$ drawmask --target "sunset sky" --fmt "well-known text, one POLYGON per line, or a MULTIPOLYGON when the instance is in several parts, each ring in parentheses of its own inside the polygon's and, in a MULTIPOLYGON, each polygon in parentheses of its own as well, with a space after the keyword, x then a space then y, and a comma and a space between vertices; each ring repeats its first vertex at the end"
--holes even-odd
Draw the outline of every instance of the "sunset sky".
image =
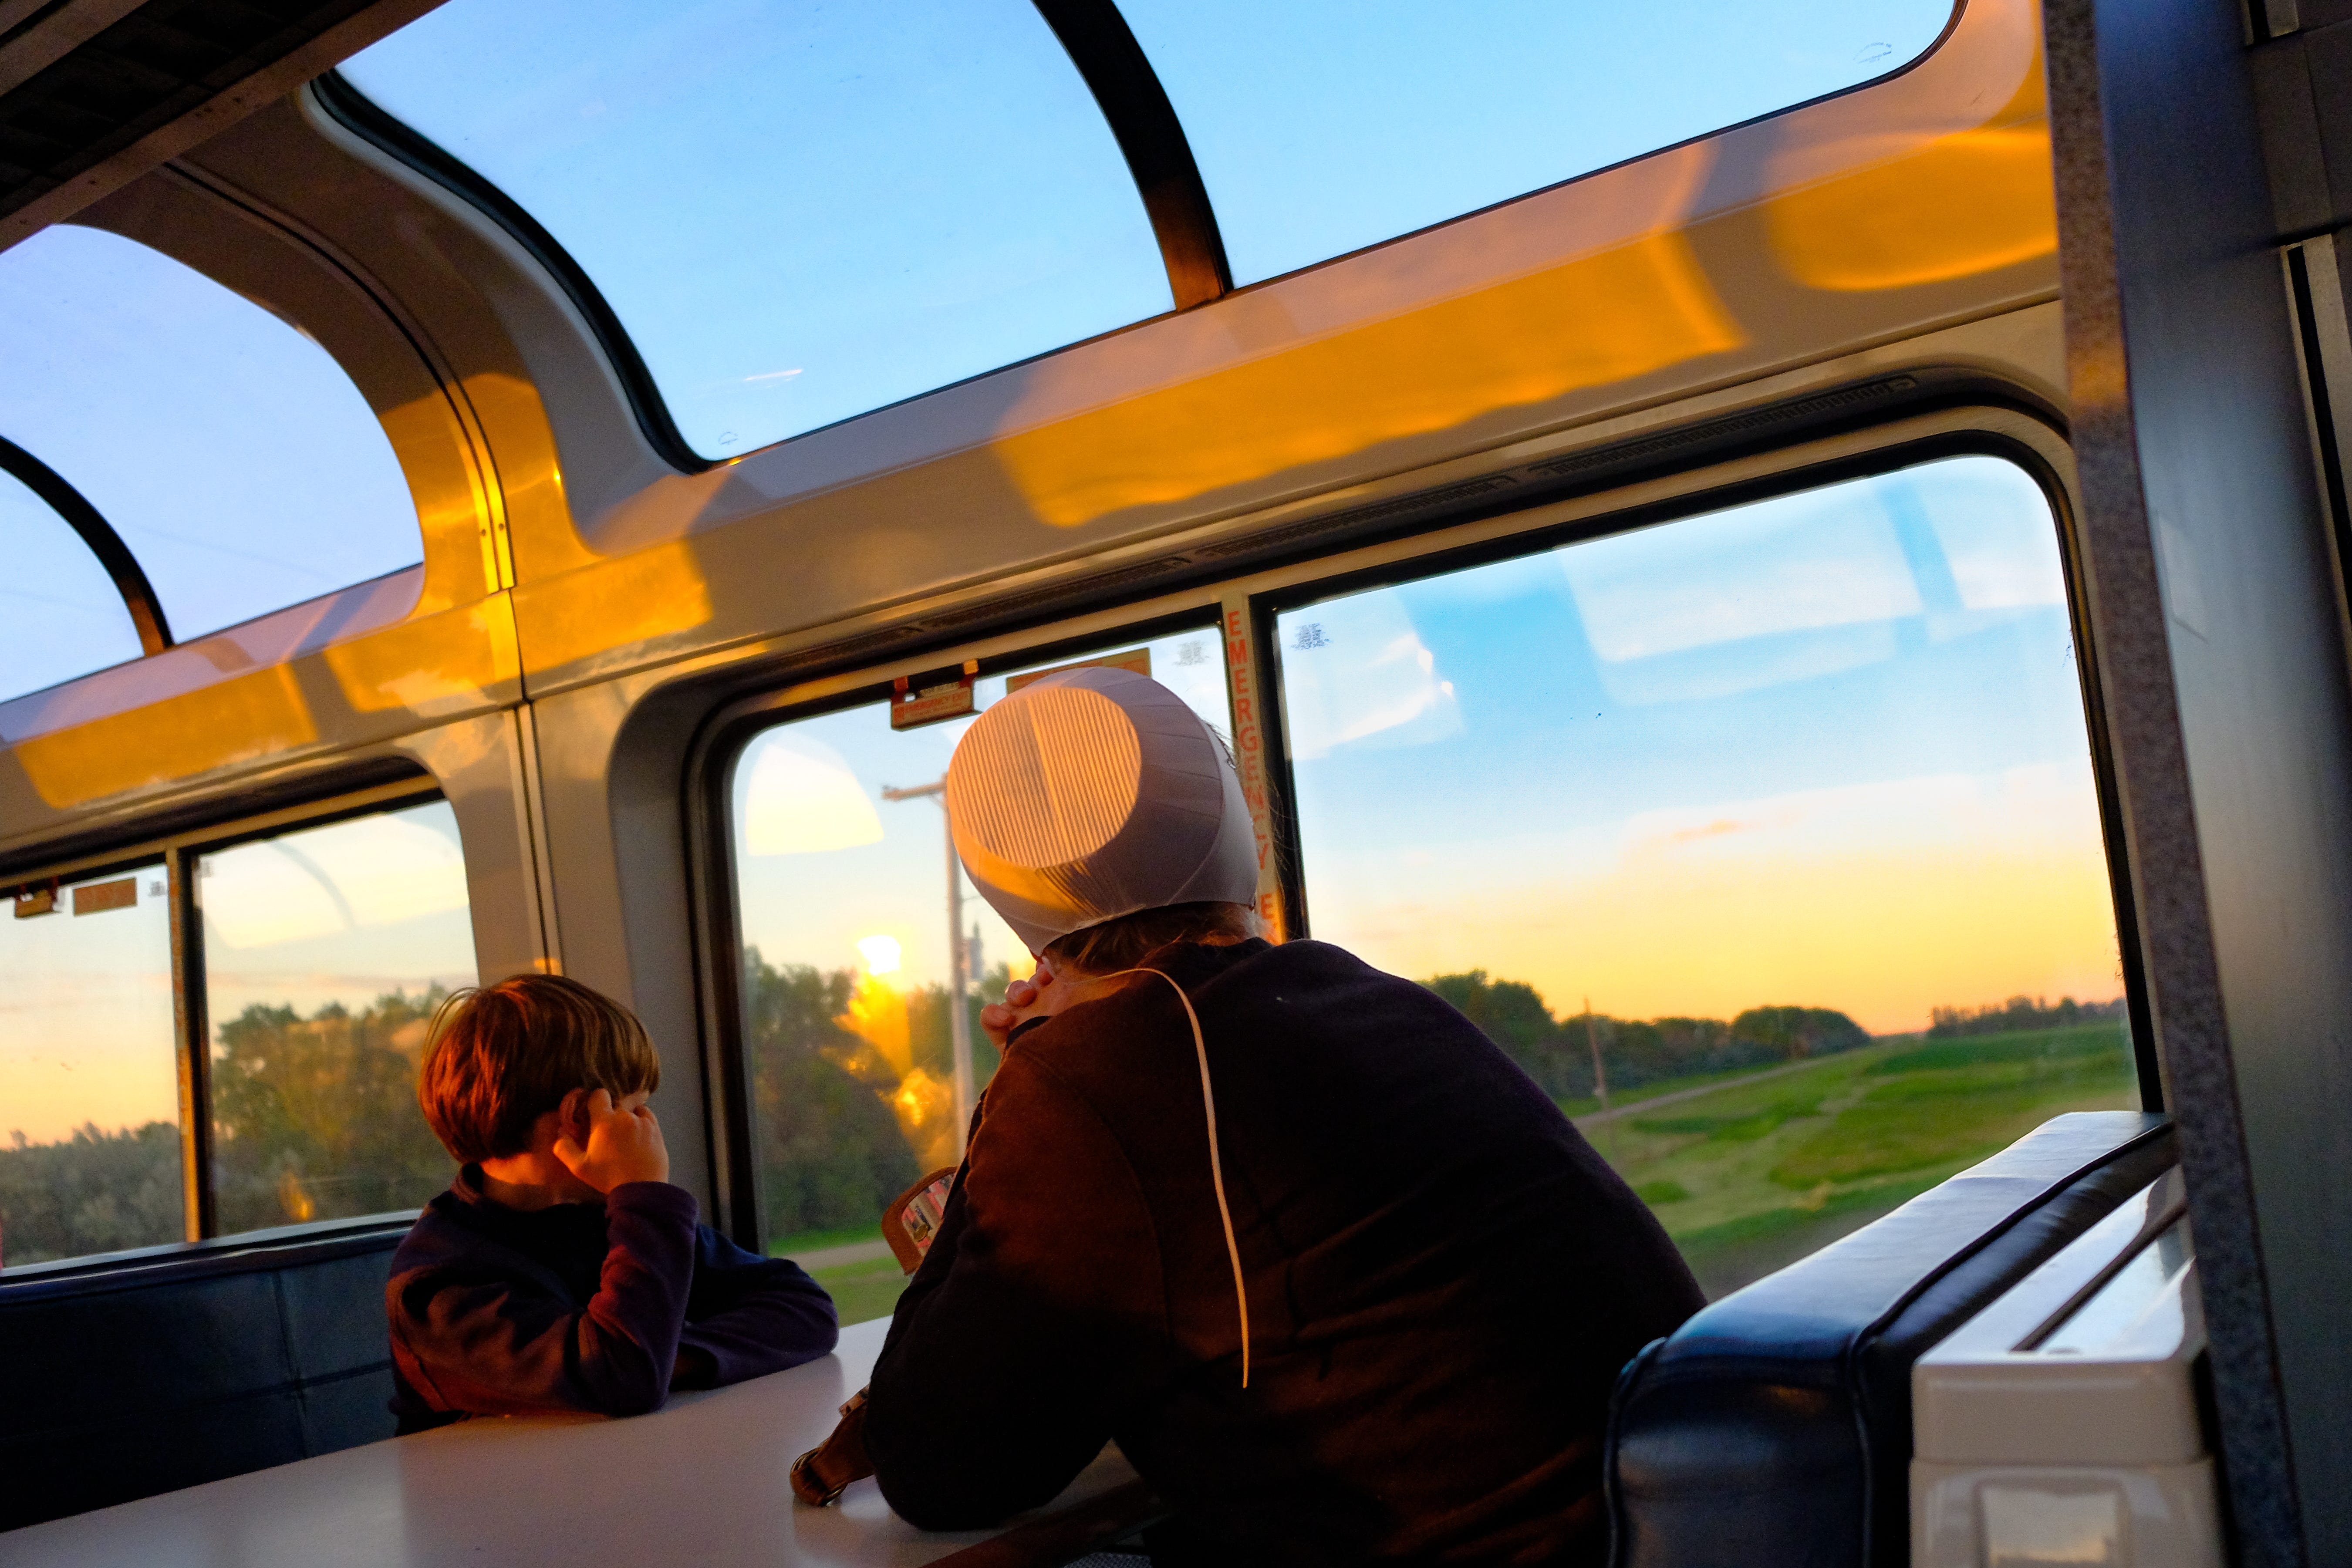
MULTIPOLYGON (((934 799, 886 802, 880 789, 915 787, 940 780, 969 718, 894 732, 884 703, 871 703, 781 725, 752 740, 738 763, 732 785, 742 940, 772 963, 803 963, 824 970, 863 966, 859 941, 886 935, 899 943, 895 983, 907 986, 944 983, 947 977, 945 814, 934 799)), ((1213 625, 1196 631, 1105 644, 1102 653, 1149 648, 1153 674, 1223 733, 1230 725, 1222 642, 1213 625)), ((982 928, 982 969, 1010 960, 1020 973, 1028 968, 1027 951, 965 881, 964 924, 982 928)), ((983 712, 1005 693, 1005 674, 977 681, 975 705, 983 712)))
POLYGON ((1305 607, 1280 618, 1312 931, 1412 977, 1474 968, 1533 984, 1556 1011, 1719 1016, 1768 1002, 1837 1006, 1876 1033, 1924 1027, 1931 1005, 1989 1003, 2020 992, 2104 1000, 2120 994, 2114 923, 2053 525, 2042 494, 2021 470, 1991 458, 1964 458, 1305 607))
MULTIPOLYGON (((215 1027, 254 1003, 291 1006, 306 1017, 333 1001, 357 1011, 388 992, 473 983, 474 952, 464 869, 452 808, 439 801, 233 847, 200 859, 210 1008, 215 1027)), ((13 981, 0 994, 0 1142, 20 1130, 34 1143, 60 1140, 88 1121, 108 1131, 179 1118, 167 902, 161 864, 139 870, 136 907, 77 916, 66 911, 23 921, 0 913, 0 967, 13 981)))
MULTIPOLYGON (((1557 1012, 1727 1016, 1766 1002, 1836 1006, 1877 1033, 1924 1028, 1930 1006, 1995 1002, 2019 992, 2104 1000, 2121 994, 2112 910, 2053 528, 2042 494, 2020 469, 1990 458, 1965 458, 1311 605, 1280 617, 1287 733, 1297 774, 1311 930, 1414 979, 1475 968, 1534 984, 1557 1012)), ((945 978, 945 852, 940 812, 931 801, 884 802, 879 790, 937 780, 968 720, 894 733, 878 704, 779 725, 746 749, 734 782, 744 937, 771 961, 856 967, 859 939, 886 934, 901 943, 903 985, 945 978)), ((1208 630, 1153 642, 1153 672, 1223 728, 1221 648, 1208 630)), ((1006 929, 973 897, 988 963, 1021 952, 1006 929)))

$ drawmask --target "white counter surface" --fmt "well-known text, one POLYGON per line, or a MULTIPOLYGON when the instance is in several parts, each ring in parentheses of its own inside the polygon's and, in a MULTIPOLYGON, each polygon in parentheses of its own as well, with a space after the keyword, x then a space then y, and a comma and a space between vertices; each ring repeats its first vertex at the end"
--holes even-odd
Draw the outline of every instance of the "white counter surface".
MULTIPOLYGON (((478 1420, 341 1452, 0 1534, 0 1564, 25 1568, 131 1564, 142 1568, 396 1568, 462 1564, 474 1568, 660 1568, 756 1563, 777 1568, 894 1567, 930 1563, 996 1533, 925 1534, 892 1516, 871 1479, 854 1483, 837 1506, 820 1510, 796 1504, 787 1481, 791 1462, 831 1431, 839 1404, 865 1382, 888 1323, 883 1319, 845 1329, 834 1356, 729 1389, 677 1395, 664 1411, 637 1418, 537 1417, 478 1420)), ((1097 1458, 1044 1514, 1061 1513, 1135 1479, 1115 1447, 1097 1458)))

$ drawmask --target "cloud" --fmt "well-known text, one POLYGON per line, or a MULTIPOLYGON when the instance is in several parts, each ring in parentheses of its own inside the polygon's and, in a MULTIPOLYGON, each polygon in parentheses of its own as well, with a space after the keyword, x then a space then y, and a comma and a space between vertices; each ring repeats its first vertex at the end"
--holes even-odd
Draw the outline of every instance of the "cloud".
POLYGON ((1293 759, 1311 762, 1346 745, 1380 749, 1423 745, 1460 734, 1464 727, 1454 686, 1438 672, 1435 660, 1394 594, 1377 592, 1314 605, 1282 617, 1286 740, 1293 759))
POLYGON ((885 834, 870 795, 839 752, 814 737, 779 731, 761 739, 751 760, 741 814, 745 848, 752 855, 805 854, 844 848, 880 841, 885 834))

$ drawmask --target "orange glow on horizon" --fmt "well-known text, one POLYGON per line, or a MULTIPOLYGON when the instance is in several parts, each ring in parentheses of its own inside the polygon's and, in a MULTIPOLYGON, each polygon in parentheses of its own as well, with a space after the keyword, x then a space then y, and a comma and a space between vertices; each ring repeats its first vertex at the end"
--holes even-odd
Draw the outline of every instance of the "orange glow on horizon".
POLYGON ((2020 994, 2105 1002, 2121 994, 2111 892, 2093 806, 2072 799, 2053 770, 2022 770, 2000 782, 1932 780, 1721 806, 1645 826, 1616 853, 1548 881, 1497 889, 1462 889, 1336 911, 1319 931, 1386 970, 1419 980, 1475 969, 1534 986, 1559 1016, 1576 1010, 1588 994, 1596 1011, 1625 1018, 1684 1016, 1729 1018, 1751 1005, 1790 1004, 1837 1008, 1880 1035, 1925 1029, 1931 1006, 1992 1004, 2020 994))

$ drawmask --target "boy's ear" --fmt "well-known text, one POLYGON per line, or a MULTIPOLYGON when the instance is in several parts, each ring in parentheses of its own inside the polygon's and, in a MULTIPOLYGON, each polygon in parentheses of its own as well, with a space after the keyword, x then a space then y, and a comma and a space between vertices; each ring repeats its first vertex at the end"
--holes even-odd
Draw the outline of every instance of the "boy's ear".
POLYGON ((586 1146, 590 1131, 587 1107, 590 1091, 583 1088, 567 1092, 558 1110, 560 1137, 567 1137, 583 1148, 586 1146))

